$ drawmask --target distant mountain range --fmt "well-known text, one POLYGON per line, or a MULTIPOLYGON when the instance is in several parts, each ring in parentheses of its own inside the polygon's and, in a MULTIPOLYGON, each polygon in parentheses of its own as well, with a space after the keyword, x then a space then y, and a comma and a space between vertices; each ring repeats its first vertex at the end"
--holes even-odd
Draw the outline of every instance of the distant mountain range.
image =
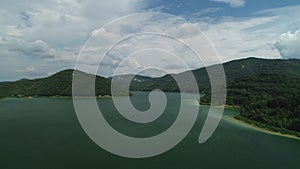
MULTIPOLYGON (((5 97, 48 96, 72 96, 72 75, 74 70, 70 69, 68 70, 64 70, 53 75, 45 78, 31 80, 27 79, 23 79, 13 82, 0 82, 0 97, 5 97)), ((300 77, 300 60, 294 59, 285 60, 279 59, 271 59, 248 58, 246 59, 235 60, 223 64, 227 82, 232 82, 235 78, 251 76, 261 74, 281 74, 296 77, 300 77)), ((130 90, 135 91, 150 91, 156 89, 160 89, 164 91, 175 92, 179 91, 178 85, 172 76, 177 77, 184 76, 186 72, 170 75, 169 74, 162 77, 158 77, 154 78, 145 76, 135 75, 130 85, 130 90)), ((197 81, 200 92, 209 94, 210 89, 210 83, 206 68, 200 68, 192 71, 197 81)), ((98 76, 96 78, 96 95, 111 95, 110 88, 111 82, 109 78, 98 76)), ((125 79, 130 77, 133 75, 121 75, 116 77, 125 79)), ((80 72, 87 76, 91 76, 88 73, 80 72)), ((187 82, 186 85, 190 85, 187 82)))
MULTIPOLYGON (((290 59, 286 60, 280 59, 270 59, 248 58, 228 62, 223 64, 226 76, 227 86, 227 99, 226 104, 240 107, 241 114, 235 118, 237 118, 252 124, 275 131, 300 136, 300 60, 296 59, 290 59)), ((61 96, 72 96, 72 79, 74 70, 65 70, 48 77, 32 80, 24 79, 13 82, 0 82, 0 97, 38 97, 61 96)), ((150 91, 155 89, 159 89, 170 92, 179 92, 179 88, 173 77, 177 78, 181 78, 185 76, 187 72, 176 74, 154 78, 137 75, 120 75, 114 77, 122 81, 129 78, 133 78, 130 85, 130 90, 135 91, 150 91)), ((210 103, 210 82, 206 68, 200 68, 192 71, 196 79, 200 92, 207 95, 201 98, 201 103, 210 103)), ((95 96, 111 95, 111 78, 105 78, 100 76, 96 76, 95 85, 95 96)), ((186 92, 194 92, 189 87, 190 83, 187 78, 184 84, 186 92)), ((82 72, 76 70, 84 79, 92 77, 92 75, 82 72)), ((86 86, 86 81, 78 81, 82 87, 86 86)), ((119 88, 122 95, 122 85, 120 82, 119 88)))
MULTIPOLYGON (((300 59, 290 59, 286 60, 280 59, 270 59, 250 58, 246 58, 248 59, 243 59, 231 61, 223 64, 225 72, 227 82, 230 82, 237 78, 250 76, 262 74, 277 74, 290 76, 295 77, 300 77, 300 59)), ((172 77, 184 76, 185 72, 177 74, 167 75, 162 77, 154 78, 136 75, 131 84, 130 90, 145 91, 150 91, 157 88, 166 91, 175 92, 179 91, 176 81, 172 77)), ((208 91, 210 87, 209 77, 207 73, 206 68, 200 68, 192 71, 198 83, 199 89, 204 93, 208 91)), ((127 78, 129 75, 117 76, 120 78, 127 78)))

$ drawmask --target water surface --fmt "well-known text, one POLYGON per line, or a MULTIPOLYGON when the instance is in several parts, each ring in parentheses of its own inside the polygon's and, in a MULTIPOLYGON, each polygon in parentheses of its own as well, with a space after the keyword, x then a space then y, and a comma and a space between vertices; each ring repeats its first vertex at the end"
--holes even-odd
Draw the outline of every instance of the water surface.
MULTIPOLYGON (((187 168, 192 169, 218 169, 222 168, 235 169, 266 169, 299 168, 300 146, 299 140, 268 134, 240 126, 225 119, 221 121, 219 126, 211 138, 202 145, 197 142, 208 108, 206 107, 200 107, 197 121, 193 128, 186 138, 173 149, 163 154, 154 157, 143 159, 132 159, 120 157, 109 153, 104 150, 91 141, 82 129, 78 121, 73 107, 72 100, 67 98, 63 99, 45 98, 22 99, 9 98, 0 100, 0 168, 112 168, 119 168, 126 169, 143 168, 150 169, 154 168, 165 169, 183 169, 187 168)), ((163 115, 155 121, 146 125, 140 124, 135 124, 125 119, 117 113, 111 99, 107 98, 103 99, 98 99, 99 105, 106 118, 115 129, 127 135, 138 137, 149 137, 160 133, 172 125, 177 115, 180 104, 178 94, 169 92, 167 108, 163 115)), ((147 93, 135 93, 131 99, 135 106, 140 110, 146 110, 150 106, 147 100, 147 93)), ((224 116, 231 116, 237 113, 237 110, 225 110, 224 116)))

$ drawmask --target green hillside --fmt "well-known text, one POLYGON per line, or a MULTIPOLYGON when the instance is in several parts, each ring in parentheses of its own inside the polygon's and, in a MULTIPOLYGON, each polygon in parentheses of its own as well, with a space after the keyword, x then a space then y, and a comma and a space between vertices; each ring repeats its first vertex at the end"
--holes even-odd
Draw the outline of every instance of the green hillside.
POLYGON ((264 128, 267 128, 274 131, 300 136, 300 77, 278 74, 261 74, 250 76, 237 78, 228 84, 228 89, 227 104, 232 105, 239 105, 241 113, 237 118, 264 128), (295 131, 297 132, 290 132, 295 131))
MULTIPOLYGON (((226 104, 240 107, 241 114, 236 118, 271 130, 300 136, 300 84, 300 60, 296 59, 290 59, 286 60, 280 59, 274 59, 270 60, 266 59, 250 58, 245 59, 236 60, 225 63, 223 65, 225 71, 227 84, 227 97, 226 104)), ((146 78, 139 76, 135 77, 140 80, 132 83, 131 88, 133 90, 147 90, 160 89, 166 91, 179 91, 178 86, 170 74, 159 78, 146 78)), ((196 78, 198 83, 199 90, 207 95, 201 98, 201 103, 210 104, 210 85, 208 75, 205 68, 201 68, 192 71, 196 78)), ((181 73, 173 76, 183 76, 185 73, 181 73)))
MULTIPOLYGON (((45 78, 35 79, 34 80, 24 79, 14 82, 4 82, 0 83, 0 97, 35 97, 58 96, 72 96, 72 78, 74 70, 68 69, 70 70, 65 70, 57 73, 51 76, 45 78)), ((96 91, 95 90, 96 96, 101 95, 111 95, 110 88, 110 80, 103 77, 97 76, 95 81, 96 91)), ((82 75, 82 76, 86 77, 93 76, 79 71, 76 72, 82 75)))
MULTIPOLYGON (((227 83, 239 77, 249 76, 261 74, 263 73, 268 74, 279 74, 297 77, 300 77, 300 60, 296 59, 290 59, 286 60, 280 59, 268 59, 250 58, 246 58, 248 59, 243 59, 231 61, 223 64, 223 66, 225 71, 227 83)), ((171 75, 166 75, 162 77, 156 78, 145 77, 137 75, 135 78, 140 80, 132 81, 131 86, 131 90, 146 91, 150 91, 156 89, 160 89, 164 91, 168 91, 172 92, 175 91, 179 91, 177 84, 171 75)), ((203 92, 209 92, 210 84, 207 72, 205 68, 201 68, 192 71, 198 83, 199 90, 203 92)), ((180 76, 184 76, 185 72, 183 73, 172 75, 176 77, 180 76)))
MULTIPOLYGON (((283 60, 281 59, 268 59, 248 58, 228 62, 223 64, 226 76, 227 86, 227 104, 240 107, 241 113, 237 118, 253 124, 273 130, 296 135, 300 135, 300 84, 300 60, 294 59, 283 60)), ((49 77, 31 80, 25 79, 14 82, 4 82, 0 83, 0 97, 33 97, 56 96, 72 96, 72 77, 75 70, 64 70, 49 77)), ((178 85, 171 75, 166 75, 162 77, 154 78, 137 75, 121 75, 116 78, 121 79, 119 87, 120 95, 124 95, 122 84, 122 79, 130 78, 134 76, 130 86, 130 90, 137 91, 150 91, 156 89, 160 89, 164 91, 175 92, 179 91, 178 85)), ((207 95, 201 98, 201 102, 209 104, 210 100, 210 83, 205 67, 191 71, 195 76, 200 92, 207 95)), ((95 83, 95 92, 96 96, 101 95, 111 95, 111 80, 97 75, 95 83)), ((76 71, 84 79, 78 81, 80 88, 85 89, 88 84, 86 78, 92 78, 92 75, 82 72, 76 71)), ((185 92, 195 92, 190 89, 191 82, 185 78, 184 83, 185 92)), ((187 72, 177 74, 172 75, 177 78, 184 78, 187 72)), ((93 94, 93 91, 86 91, 82 90, 83 93, 79 93, 79 95, 93 94)))

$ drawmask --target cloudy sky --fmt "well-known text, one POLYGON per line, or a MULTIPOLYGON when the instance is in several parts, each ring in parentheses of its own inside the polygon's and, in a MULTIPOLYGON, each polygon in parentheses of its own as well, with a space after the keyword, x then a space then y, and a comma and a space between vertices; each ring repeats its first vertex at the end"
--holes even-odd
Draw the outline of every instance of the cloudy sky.
MULTIPOLYGON (((122 38, 143 32, 158 32, 176 37, 193 47, 202 46, 200 53, 213 63, 209 49, 203 35, 207 37, 218 53, 222 62, 240 58, 252 57, 271 58, 300 58, 300 0, 278 0, 274 1, 266 0, 187 0, 183 1, 175 0, 112 0, 108 1, 100 0, 51 0, 47 1, 29 0, 25 1, 17 0, 5 0, 0 2, 0 81, 10 81, 22 78, 33 78, 47 76, 63 69, 74 68, 75 64, 80 53, 84 55, 80 61, 82 68, 87 70, 98 65, 99 58, 97 52, 108 48, 122 38), (144 12, 157 12, 175 15, 186 20, 186 22, 177 21, 172 17, 165 16, 139 15, 134 18, 126 18, 116 23, 116 19, 126 15, 144 12), (95 37, 88 43, 88 47, 82 47, 91 36, 95 37), (96 49, 96 53, 87 53, 91 48, 96 49), (196 31, 195 27, 200 30, 201 34, 196 31), (100 38, 95 38, 98 33, 100 38)), ((121 42, 112 49, 101 64, 99 74, 105 76, 111 76, 117 69, 119 74, 132 73, 146 69, 151 69, 145 75, 159 76, 162 72, 157 72, 156 68, 161 69, 169 73, 177 73, 190 68, 194 69, 203 66, 203 63, 195 61, 192 57, 192 53, 176 42, 167 37, 148 35, 139 35, 121 42), (187 67, 182 61, 188 64, 187 67)))

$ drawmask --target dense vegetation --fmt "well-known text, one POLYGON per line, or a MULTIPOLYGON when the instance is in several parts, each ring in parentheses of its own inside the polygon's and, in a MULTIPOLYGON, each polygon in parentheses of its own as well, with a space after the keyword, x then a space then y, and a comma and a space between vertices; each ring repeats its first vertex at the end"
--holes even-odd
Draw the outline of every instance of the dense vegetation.
MULTIPOLYGON (((289 134, 300 136, 300 66, 300 60, 295 59, 283 60, 267 60, 251 58, 237 61, 233 61, 224 65, 227 81, 227 104, 230 105, 239 107, 241 112, 236 118, 251 124, 274 131, 289 134)), ((201 103, 210 103, 210 93, 208 92, 205 97, 202 98, 201 103)))
MULTIPOLYGON (((300 60, 294 59, 283 60, 279 59, 275 59, 271 60, 254 58, 248 58, 224 63, 223 66, 225 71, 228 88, 227 104, 240 107, 241 113, 237 118, 252 124, 272 130, 290 134, 299 135, 300 127, 300 60)), ((22 97, 31 96, 35 97, 48 96, 72 96, 72 80, 73 70, 66 70, 45 78, 32 80, 24 79, 14 82, 4 82, 0 83, 0 97, 22 97)), ((136 75, 130 85, 130 90, 137 91, 150 91, 156 89, 160 89, 164 91, 175 92, 180 91, 176 82, 173 77, 178 78, 185 77, 186 72, 154 78, 136 75)), ((207 94, 202 98, 201 103, 209 104, 210 100, 210 84, 208 75, 205 67, 192 71, 196 78, 200 93, 207 94)), ((110 89, 111 81, 103 77, 97 76, 95 84, 96 88, 95 91, 96 95, 111 95, 110 89)), ((184 84, 185 92, 195 92, 189 89, 190 82, 189 79, 186 79, 184 84)), ((131 78, 133 75, 122 75, 117 78, 131 78)), ((92 76, 85 73, 80 72, 82 76, 87 77, 92 76)), ((84 80, 78 82, 84 87, 86 84, 84 80)), ((120 89, 123 87, 120 83, 120 89)))
MULTIPOLYGON (((72 96, 72 77, 75 70, 64 70, 53 75, 45 78, 31 80, 27 79, 22 79, 18 81, 14 82, 4 82, 0 83, 0 97, 36 97, 59 96, 72 96)), ((96 96, 101 95, 111 95, 110 88, 110 80, 103 77, 97 76, 95 82, 96 87, 95 92, 96 96)), ((86 73, 76 71, 86 78, 93 76, 86 73)))
MULTIPOLYGON (((281 59, 274 59, 270 60, 266 59, 250 58, 237 60, 223 64, 226 75, 227 85, 228 90, 227 95, 227 104, 238 107, 240 108, 241 114, 236 118, 255 125, 275 131, 296 135, 299 135, 300 129, 300 60, 294 59, 283 60, 281 59)), ((135 80, 131 84, 131 90, 139 90, 150 91, 156 89, 160 89, 166 91, 175 92, 179 91, 177 84, 171 75, 166 75, 159 78, 152 78, 140 76, 135 76, 135 80)), ((208 75, 205 68, 201 68, 192 71, 197 80, 199 91, 206 94, 200 101, 201 104, 210 104, 210 85, 208 75)), ((173 75, 175 77, 184 76, 185 72, 184 73, 173 75)))
MULTIPOLYGON (((225 70, 226 78, 227 82, 230 82, 236 78, 241 77, 256 75, 264 73, 269 74, 267 73, 274 74, 282 74, 291 76, 300 77, 300 60, 296 59, 290 59, 286 60, 280 59, 272 59, 246 58, 248 59, 243 59, 231 61, 223 64, 224 70, 225 70)), ((154 78, 141 76, 137 75, 131 84, 131 90, 142 91, 150 91, 156 89, 160 89, 164 91, 176 92, 179 91, 178 85, 172 76, 177 77, 184 76, 186 72, 182 72, 184 73, 169 75, 169 74, 162 77, 154 78)), ((208 91, 210 91, 210 84, 208 74, 205 68, 199 68, 201 69, 192 70, 193 75, 194 74, 198 84, 199 90, 201 92, 209 94, 208 91)), ((126 78, 126 75, 122 77, 126 78)), ((186 79, 187 81, 190 79, 186 79)))
POLYGON ((237 78, 228 84, 228 91, 227 104, 232 105, 239 105, 241 113, 238 118, 262 127, 277 131, 284 133, 291 133, 287 130, 290 130, 300 132, 300 78, 279 74, 261 74, 257 75, 237 78))

